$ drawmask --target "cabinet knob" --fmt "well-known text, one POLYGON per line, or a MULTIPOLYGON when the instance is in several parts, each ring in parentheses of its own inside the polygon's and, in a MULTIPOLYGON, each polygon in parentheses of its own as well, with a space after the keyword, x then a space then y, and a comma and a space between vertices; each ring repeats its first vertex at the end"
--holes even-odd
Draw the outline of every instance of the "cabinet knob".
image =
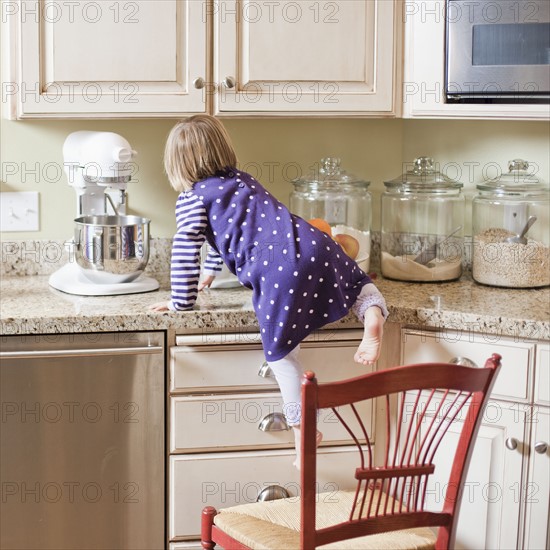
POLYGON ((271 485, 266 487, 260 491, 257 498, 257 502, 275 500, 285 498, 290 498, 290 495, 286 489, 278 485, 271 485))
POLYGON ((193 82, 194 87, 197 89, 202 89, 204 88, 206 84, 205 80, 201 77, 197 77, 193 82))
POLYGON ((279 412, 275 412, 267 415, 261 420, 258 426, 258 429, 265 432, 270 431, 285 431, 290 429, 283 414, 279 412))
POLYGON ((268 361, 264 361, 260 368, 257 375, 263 378, 274 378, 274 375, 272 370, 267 362, 268 361))
POLYGON ((534 447, 535 451, 539 454, 544 454, 546 453, 548 449, 548 445, 545 441, 540 441, 535 443, 534 447))
POLYGON ((449 360, 449 363, 458 365, 463 366, 478 368, 478 366, 475 362, 470 359, 466 357, 465 357, 457 356, 459 357, 454 357, 449 360))
POLYGON ((236 85, 236 80, 235 78, 231 76, 226 76, 222 81, 222 83, 225 87, 230 88, 234 88, 236 85))
POLYGON ((512 450, 516 450, 518 446, 518 442, 517 439, 513 438, 507 438, 505 441, 505 445, 507 449, 512 450))

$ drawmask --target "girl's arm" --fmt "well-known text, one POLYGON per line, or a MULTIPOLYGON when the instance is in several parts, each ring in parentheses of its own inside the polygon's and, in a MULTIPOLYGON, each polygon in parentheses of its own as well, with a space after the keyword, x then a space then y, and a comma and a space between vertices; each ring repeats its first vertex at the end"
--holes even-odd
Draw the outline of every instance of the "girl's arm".
POLYGON ((171 301, 168 305, 169 309, 176 311, 191 309, 196 302, 198 291, 198 285, 200 274, 200 250, 205 240, 205 229, 207 225, 206 211, 201 201, 193 195, 187 196, 183 193, 178 199, 176 210, 177 231, 173 241, 171 265, 171 301))
POLYGON ((221 272, 223 261, 220 255, 213 247, 209 246, 208 249, 208 253, 204 263, 203 270, 204 274, 215 276, 221 272))

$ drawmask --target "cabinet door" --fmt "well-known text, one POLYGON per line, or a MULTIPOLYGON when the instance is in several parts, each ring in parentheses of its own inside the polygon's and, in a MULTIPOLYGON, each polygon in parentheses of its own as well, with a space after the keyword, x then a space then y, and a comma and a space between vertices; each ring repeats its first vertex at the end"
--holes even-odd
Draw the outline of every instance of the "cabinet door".
POLYGON ((395 24, 400 3, 386 0, 303 0, 299 2, 284 0, 277 2, 258 0, 214 0, 214 33, 215 81, 219 85, 215 109, 219 113, 251 112, 290 113, 352 112, 391 115, 394 109, 393 84, 397 52, 395 24))
MULTIPOLYGON (((485 411, 482 425, 477 437, 469 469, 467 473, 465 487, 459 516, 455 549, 478 550, 482 548, 499 549, 516 549, 518 541, 520 514, 521 489, 522 485, 524 456, 528 452, 526 426, 527 415, 523 409, 511 404, 490 401, 485 411)), ((439 447, 434 460, 436 468, 428 486, 427 495, 428 508, 432 510, 441 510, 447 481, 458 441, 458 425, 450 428, 443 445, 439 447)), ((433 406, 435 411, 437 404, 435 400, 433 406)))
POLYGON ((146 0, 99 2, 47 2, 32 0, 23 0, 19 3, 13 2, 8 16, 12 38, 11 45, 18 54, 11 87, 15 101, 15 115, 20 118, 64 117, 169 116, 179 115, 183 112, 201 112, 205 110, 204 91, 195 87, 192 82, 198 77, 206 78, 206 4, 204 0, 146 0))
MULTIPOLYGON (((445 104, 444 76, 445 72, 445 42, 446 0, 406 0, 404 9, 405 31, 403 95, 403 112, 405 117, 434 118, 522 118, 527 119, 548 118, 548 107, 539 105, 459 104, 445 104)), ((471 5, 480 5, 477 1, 471 5)))
POLYGON ((529 478, 523 494, 526 505, 526 517, 525 540, 524 548, 536 550, 550 547, 550 535, 549 520, 550 508, 549 504, 550 486, 550 409, 542 408, 535 405, 535 412, 533 416, 531 443, 530 468, 529 478))

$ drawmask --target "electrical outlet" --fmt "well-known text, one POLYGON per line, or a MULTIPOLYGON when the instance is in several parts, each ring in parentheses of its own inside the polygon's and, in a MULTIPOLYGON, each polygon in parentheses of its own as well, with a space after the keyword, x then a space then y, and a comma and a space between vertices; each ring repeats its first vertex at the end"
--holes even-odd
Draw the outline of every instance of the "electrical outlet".
POLYGON ((6 232, 25 231, 39 231, 39 192, 2 192, 0 195, 0 231, 6 232))

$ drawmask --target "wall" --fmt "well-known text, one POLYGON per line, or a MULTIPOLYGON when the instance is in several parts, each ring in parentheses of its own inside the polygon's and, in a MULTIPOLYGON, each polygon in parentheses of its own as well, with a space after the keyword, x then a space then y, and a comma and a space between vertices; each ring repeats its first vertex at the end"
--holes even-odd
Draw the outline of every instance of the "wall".
MULTIPOLYGON (((383 188, 383 181, 398 176, 406 163, 421 155, 433 156, 447 175, 461 178, 468 194, 473 194, 476 185, 485 175, 494 176, 498 166, 506 167, 508 160, 519 157, 536 162, 539 176, 549 182, 549 136, 547 122, 417 120, 327 119, 242 119, 225 121, 240 159, 241 166, 260 178, 267 188, 287 204, 293 178, 307 173, 322 156, 341 156, 343 168, 371 181, 374 210, 373 229, 379 229, 379 196, 383 188)), ((52 121, 10 121, 3 118, 0 123, 0 191, 40 191, 40 231, 0 234, 1 240, 46 239, 66 239, 72 235, 75 212, 75 192, 68 185, 62 169, 62 143, 70 132, 82 129, 112 131, 122 134, 138 152, 137 162, 139 167, 136 177, 129 185, 129 213, 150 217, 153 237, 171 237, 175 229, 173 211, 176 194, 170 187, 163 172, 162 157, 165 140, 174 120, 52 121)))
POLYGON ((550 135, 548 122, 542 121, 520 122, 516 121, 418 120, 407 120, 404 125, 403 138, 403 159, 407 162, 418 156, 428 154, 435 159, 443 173, 464 183, 464 191, 466 198, 466 234, 470 234, 471 212, 471 198, 477 194, 476 184, 499 175, 502 170, 507 171, 508 161, 519 158, 527 160, 532 164, 530 170, 546 183, 550 182, 550 135))

